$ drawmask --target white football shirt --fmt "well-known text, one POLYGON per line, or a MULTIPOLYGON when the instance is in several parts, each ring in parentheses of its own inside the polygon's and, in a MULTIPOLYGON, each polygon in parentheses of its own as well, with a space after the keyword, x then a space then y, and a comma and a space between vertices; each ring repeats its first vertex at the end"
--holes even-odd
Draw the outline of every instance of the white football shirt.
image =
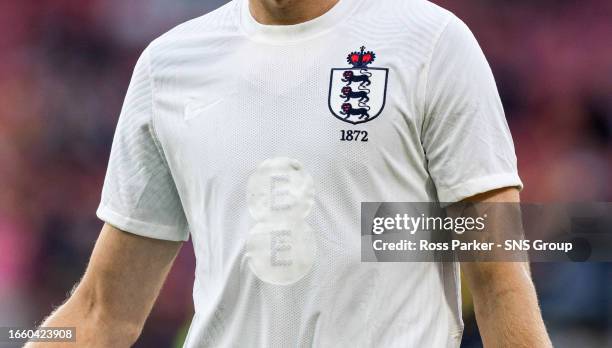
POLYGON ((215 11, 185 23, 154 40, 144 51, 135 68, 116 131, 98 215, 104 221, 130 233, 166 240, 183 241, 191 236, 197 260, 193 293, 195 312, 185 347, 458 347, 462 332, 458 266, 451 263, 361 263, 360 258, 360 203, 365 201, 452 202, 493 189, 520 185, 513 145, 492 74, 483 54, 470 30, 452 14, 424 0, 342 0, 322 17, 294 26, 268 26, 257 23, 249 13, 247 0, 235 0, 215 11))

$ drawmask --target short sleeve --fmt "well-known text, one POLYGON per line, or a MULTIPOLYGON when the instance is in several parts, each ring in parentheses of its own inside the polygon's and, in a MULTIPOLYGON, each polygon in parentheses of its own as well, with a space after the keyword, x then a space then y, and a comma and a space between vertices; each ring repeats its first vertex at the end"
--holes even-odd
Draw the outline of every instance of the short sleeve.
POLYGON ((101 202, 97 211, 97 216, 107 223, 127 232, 147 237, 166 240, 179 241, 188 240, 188 230, 186 220, 175 184, 161 148, 157 140, 153 126, 153 94, 149 63, 149 49, 147 48, 137 62, 123 105, 114 137, 110 158, 102 192, 101 202))
POLYGON ((505 187, 523 188, 517 172, 516 156, 513 143, 493 76, 485 57, 474 36, 464 23, 454 16, 441 34, 433 51, 427 74, 425 92, 425 111, 421 139, 428 163, 428 169, 437 190, 439 202, 456 202, 477 194, 505 187))

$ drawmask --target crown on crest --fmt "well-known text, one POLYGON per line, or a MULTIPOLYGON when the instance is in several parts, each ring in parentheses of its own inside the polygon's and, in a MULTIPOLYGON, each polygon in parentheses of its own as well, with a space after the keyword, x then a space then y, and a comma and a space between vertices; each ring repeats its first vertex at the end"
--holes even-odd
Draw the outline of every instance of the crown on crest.
POLYGON ((360 52, 352 52, 348 55, 347 60, 349 64, 353 65, 353 68, 365 68, 375 60, 376 56, 373 51, 365 51, 365 46, 360 47, 360 52))

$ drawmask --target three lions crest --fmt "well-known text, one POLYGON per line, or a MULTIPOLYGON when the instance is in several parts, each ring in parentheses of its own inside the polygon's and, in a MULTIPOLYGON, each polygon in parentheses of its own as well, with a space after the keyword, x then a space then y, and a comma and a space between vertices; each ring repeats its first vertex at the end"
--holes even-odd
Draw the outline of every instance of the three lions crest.
POLYGON ((356 124, 368 122, 379 116, 385 106, 388 72, 388 68, 369 67, 377 59, 374 52, 366 51, 363 45, 358 52, 351 52, 347 57, 347 61, 351 68, 332 68, 331 73, 328 103, 331 113, 337 118, 345 122, 356 124))

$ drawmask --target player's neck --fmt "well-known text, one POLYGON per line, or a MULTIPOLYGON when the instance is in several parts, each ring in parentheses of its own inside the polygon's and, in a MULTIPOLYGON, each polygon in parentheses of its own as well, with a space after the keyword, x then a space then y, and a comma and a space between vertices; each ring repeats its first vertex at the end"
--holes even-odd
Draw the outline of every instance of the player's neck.
POLYGON ((251 13, 254 19, 258 22, 265 25, 290 25, 302 23, 318 17, 324 14, 332 8, 339 0, 249 0, 251 13))

